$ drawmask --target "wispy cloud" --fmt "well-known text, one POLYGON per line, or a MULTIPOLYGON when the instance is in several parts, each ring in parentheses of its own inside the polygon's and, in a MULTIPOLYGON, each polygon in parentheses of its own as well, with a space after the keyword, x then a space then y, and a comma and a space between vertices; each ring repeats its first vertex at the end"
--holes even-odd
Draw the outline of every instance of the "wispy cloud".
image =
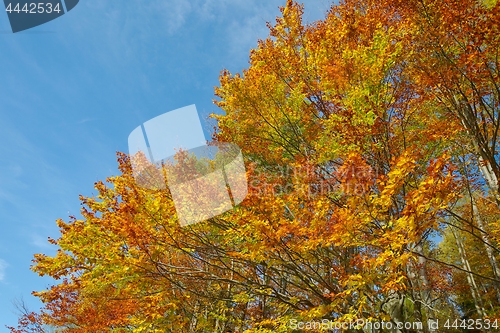
POLYGON ((32 234, 31 237, 31 244, 35 246, 40 249, 45 250, 54 250, 54 248, 48 241, 46 236, 44 237, 38 234, 32 234))
MULTIPOLYGON (((274 19, 279 13, 278 7, 286 5, 286 0, 251 1, 245 0, 173 0, 168 2, 161 0, 153 0, 146 2, 139 0, 131 0, 124 2, 110 2, 95 0, 91 0, 80 5, 79 11, 85 11, 90 14, 101 13, 101 15, 80 15, 78 19, 73 21, 72 25, 75 35, 82 34, 77 39, 86 40, 89 30, 82 27, 92 27, 92 43, 88 44, 86 50, 102 61, 117 61, 121 63, 128 63, 137 59, 143 51, 151 56, 152 50, 145 47, 153 39, 159 44, 168 43, 169 38, 180 33, 184 30, 189 29, 206 31, 207 27, 225 26, 230 39, 223 41, 228 37, 220 36, 221 42, 229 42, 233 47, 232 53, 248 52, 249 48, 255 47, 258 38, 265 38, 268 32, 266 22, 274 23, 274 19), (107 50, 102 50, 101 45, 106 45, 107 50)), ((304 18, 309 22, 323 17, 330 4, 331 0, 302 0, 305 6, 305 13, 304 18)))
POLYGON ((77 122, 77 124, 83 124, 88 122, 96 120, 93 118, 85 118, 77 122))
POLYGON ((0 281, 3 281, 5 277, 5 271, 8 265, 6 261, 2 259, 0 259, 0 281))

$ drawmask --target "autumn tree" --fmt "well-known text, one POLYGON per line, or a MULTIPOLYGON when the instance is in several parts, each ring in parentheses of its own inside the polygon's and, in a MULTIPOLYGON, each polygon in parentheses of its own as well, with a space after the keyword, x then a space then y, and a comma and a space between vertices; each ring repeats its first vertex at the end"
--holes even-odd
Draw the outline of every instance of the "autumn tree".
MULTIPOLYGON (((401 323, 464 315, 470 318, 497 317, 500 302, 498 264, 499 255, 497 134, 498 130, 498 3, 454 0, 348 0, 332 5, 324 20, 307 25, 302 22, 303 7, 289 0, 274 25, 269 25, 270 35, 250 53, 249 67, 238 74, 222 71, 215 104, 224 112, 213 116, 218 124, 213 136, 215 142, 234 142, 242 149, 247 170, 248 197, 231 211, 197 224, 180 227, 169 186, 145 187, 137 183, 129 156, 118 154, 121 174, 96 183, 96 197, 82 197, 82 217, 58 222, 62 236, 51 242, 60 248, 56 256, 35 255, 33 271, 59 280, 51 289, 34 293, 46 304, 36 318, 65 332, 291 332, 290 320, 346 322, 360 319, 401 323)), ((196 157, 180 151, 178 177, 207 172, 196 157)), ((429 331, 426 324, 418 331, 429 331)))

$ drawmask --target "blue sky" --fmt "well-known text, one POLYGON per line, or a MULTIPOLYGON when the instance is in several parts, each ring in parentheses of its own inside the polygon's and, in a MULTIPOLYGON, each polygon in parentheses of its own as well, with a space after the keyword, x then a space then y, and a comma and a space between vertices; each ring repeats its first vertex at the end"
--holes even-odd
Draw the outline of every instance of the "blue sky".
MULTIPOLYGON (((58 238, 55 219, 79 214, 78 194, 93 195, 93 182, 118 173, 115 151, 127 151, 127 138, 132 130, 149 119, 171 110, 195 103, 208 135, 209 125, 202 120, 210 113, 219 111, 212 103, 214 86, 218 84, 218 75, 223 68, 237 73, 247 66, 249 50, 257 45, 257 39, 267 37, 266 22, 273 22, 285 0, 147 0, 82 0, 71 12, 51 22, 23 32, 12 35, 6 13, 0 13, 0 160, 0 332, 6 332, 4 325, 15 325, 17 319, 12 301, 22 297, 31 309, 36 310, 40 305, 30 291, 45 289, 51 282, 32 273, 29 268, 34 253, 52 254, 56 250, 46 242, 48 236, 58 238)), ((306 0, 305 5, 305 19, 309 22, 322 18, 329 5, 328 0, 306 0)))

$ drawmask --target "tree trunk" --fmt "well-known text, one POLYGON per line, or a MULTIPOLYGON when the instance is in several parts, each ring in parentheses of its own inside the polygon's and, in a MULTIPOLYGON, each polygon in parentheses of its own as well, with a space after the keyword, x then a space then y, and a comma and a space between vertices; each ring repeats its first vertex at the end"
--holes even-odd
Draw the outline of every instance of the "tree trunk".
MULTIPOLYGON (((487 232, 481 216, 477 207, 476 201, 472 195, 471 199, 473 211, 473 216, 475 221, 477 225, 480 230, 481 237, 483 241, 489 261, 492 268, 493 273, 496 280, 499 280, 500 274, 500 270, 496 259, 494 255, 493 250, 489 244, 491 244, 491 241, 487 232)), ((495 290, 497 299, 500 304, 500 290, 499 283, 495 281, 494 286, 495 290)))
MULTIPOLYGON (((389 299, 386 304, 385 307, 386 312, 390 315, 391 319, 394 323, 404 323, 403 307, 404 303, 404 295, 394 291, 389 292, 389 299)), ((393 325, 393 328, 389 331, 392 333, 402 333, 402 331, 393 325)))
POLYGON ((473 275, 472 276, 470 265, 466 256, 466 253, 464 248, 463 243, 456 231, 456 230, 452 228, 452 232, 456 241, 461 260, 462 262, 463 268, 466 272, 467 281, 469 285, 474 302, 476 310, 480 317, 483 318, 485 317, 485 311, 481 296, 473 275))
MULTIPOLYGON (((415 252, 422 254, 418 258, 418 265, 417 270, 419 281, 420 288, 419 289, 419 293, 421 304, 425 307, 425 311, 427 320, 435 320, 435 315, 434 311, 431 307, 431 287, 427 275, 426 264, 427 266, 427 260, 423 252, 423 247, 421 243, 418 243, 415 247, 415 252)), ((428 332, 435 332, 432 329, 428 332)), ((420 307, 421 311, 422 309, 421 305, 420 307)), ((421 320, 422 319, 422 313, 421 315, 421 320)))
POLYGON ((479 155, 478 157, 479 161, 479 167, 488 187, 493 195, 498 206, 500 207, 500 195, 499 190, 498 179, 491 166, 490 162, 485 160, 479 155))

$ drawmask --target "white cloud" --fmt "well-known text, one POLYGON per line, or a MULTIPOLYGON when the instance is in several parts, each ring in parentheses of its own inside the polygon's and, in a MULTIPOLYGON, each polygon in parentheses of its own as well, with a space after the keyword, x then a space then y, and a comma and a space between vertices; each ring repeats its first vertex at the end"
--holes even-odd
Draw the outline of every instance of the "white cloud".
POLYGON ((0 259, 0 281, 4 280, 5 276, 5 271, 8 265, 6 261, 2 259, 0 259))
POLYGON ((157 1, 153 3, 154 5, 153 10, 157 9, 159 14, 165 15, 165 22, 167 26, 167 31, 169 34, 173 34, 185 24, 186 18, 192 10, 191 3, 187 1, 182 0, 178 0, 166 2, 162 0, 163 1, 157 1))
POLYGON ((32 244, 37 247, 44 250, 51 250, 55 249, 53 247, 48 241, 47 237, 42 237, 41 235, 37 234, 32 234, 31 236, 32 240, 32 244))
MULTIPOLYGON (((119 3, 90 0, 85 5, 89 13, 101 13, 101 15, 91 15, 85 18, 79 17, 78 22, 74 20, 74 28, 83 34, 88 34, 89 30, 81 28, 92 26, 92 31, 100 31, 94 37, 98 40, 103 38, 107 40, 106 44, 118 58, 127 60, 137 52, 137 48, 146 39, 154 38, 159 41, 175 34, 190 25, 198 26, 200 22, 226 25, 229 36, 229 42, 234 43, 236 49, 254 47, 258 38, 265 38, 268 33, 266 22, 274 23, 276 15, 280 15, 278 7, 286 5, 286 0, 249 1, 245 0, 174 0, 170 1, 158 0, 145 1, 139 0, 131 0, 119 3)), ((305 6, 304 18, 307 23, 323 18, 331 3, 331 0, 300 0, 305 6)))

